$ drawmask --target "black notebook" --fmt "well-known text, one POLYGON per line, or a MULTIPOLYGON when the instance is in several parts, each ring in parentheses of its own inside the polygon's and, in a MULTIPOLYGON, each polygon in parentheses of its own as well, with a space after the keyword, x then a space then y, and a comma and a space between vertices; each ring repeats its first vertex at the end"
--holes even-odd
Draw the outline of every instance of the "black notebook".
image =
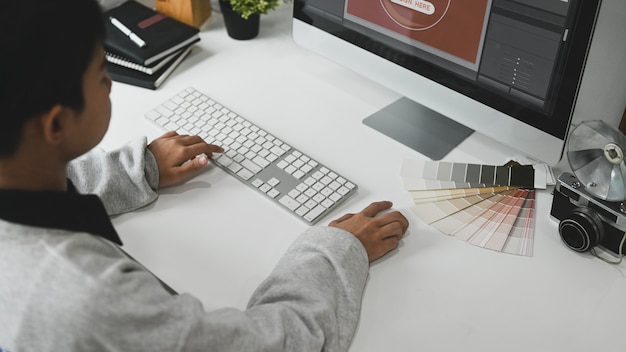
POLYGON ((162 14, 134 0, 129 0, 105 12, 104 17, 107 29, 107 36, 105 40, 105 51, 112 53, 144 66, 148 66, 180 49, 200 40, 198 29, 168 16, 162 14), (111 19, 115 19, 138 37, 145 42, 145 46, 141 47, 126 34, 112 23, 111 19))
POLYGON ((123 66, 137 70, 151 75, 155 73, 164 66, 172 60, 178 57, 179 52, 185 49, 179 49, 179 50, 153 63, 149 66, 144 66, 140 64, 128 60, 124 57, 109 52, 105 52, 105 56, 107 61, 111 63, 123 66))
POLYGON ((152 74, 141 72, 135 69, 107 62, 107 69, 108 73, 113 80, 119 82, 133 85, 154 90, 158 88, 172 73, 189 54, 194 46, 192 45, 178 52, 175 57, 158 70, 152 74))

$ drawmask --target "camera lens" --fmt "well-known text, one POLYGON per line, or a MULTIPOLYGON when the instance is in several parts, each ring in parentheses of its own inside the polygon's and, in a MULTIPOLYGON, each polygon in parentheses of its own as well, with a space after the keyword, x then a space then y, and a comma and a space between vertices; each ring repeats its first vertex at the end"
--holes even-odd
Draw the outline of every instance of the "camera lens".
POLYGON ((574 208, 559 224, 559 233, 564 243, 570 248, 579 252, 585 252, 598 244, 603 239, 603 224, 601 219, 596 212, 588 208, 574 208))

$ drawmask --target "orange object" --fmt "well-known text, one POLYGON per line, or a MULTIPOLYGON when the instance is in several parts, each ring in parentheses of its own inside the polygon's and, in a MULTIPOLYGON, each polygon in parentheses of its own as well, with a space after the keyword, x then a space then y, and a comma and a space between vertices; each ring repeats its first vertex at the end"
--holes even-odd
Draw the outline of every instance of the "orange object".
POLYGON ((185 23, 198 28, 210 17, 212 10, 210 0, 155 0, 156 10, 159 12, 185 23))

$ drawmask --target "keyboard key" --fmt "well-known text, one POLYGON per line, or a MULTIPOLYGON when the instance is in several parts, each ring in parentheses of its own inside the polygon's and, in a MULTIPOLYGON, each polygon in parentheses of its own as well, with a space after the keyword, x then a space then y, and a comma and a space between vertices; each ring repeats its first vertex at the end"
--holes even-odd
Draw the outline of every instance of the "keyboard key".
POLYGON ((301 204, 292 198, 286 195, 281 198, 280 199, 280 203, 284 205, 289 209, 293 211, 293 210, 297 209, 300 205, 301 204))
POLYGON ((327 209, 320 205, 318 205, 304 216, 304 218, 311 222, 315 221, 319 215, 320 215, 327 209))

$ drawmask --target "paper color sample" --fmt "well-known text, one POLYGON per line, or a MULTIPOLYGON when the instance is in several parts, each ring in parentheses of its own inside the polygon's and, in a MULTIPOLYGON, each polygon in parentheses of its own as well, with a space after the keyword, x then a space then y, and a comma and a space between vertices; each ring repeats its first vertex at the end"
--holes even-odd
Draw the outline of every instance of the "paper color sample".
POLYGON ((422 220, 429 224, 450 216, 460 211, 485 200, 495 195, 496 194, 483 194, 481 195, 474 195, 429 203, 424 203, 416 204, 412 209, 422 220))
MULTIPOLYGON (((510 166, 501 166, 452 162, 447 162, 429 161, 414 159, 407 159, 402 163, 401 173, 405 189, 409 190, 416 189, 469 188, 491 186, 496 185, 481 181, 487 181, 484 176, 476 177, 476 167, 485 167, 485 170, 496 170, 498 172, 502 172, 510 166), (466 178, 460 177, 467 174, 466 178)), ((511 185, 520 186, 537 189, 546 189, 547 185, 555 185, 555 180, 551 169, 548 165, 535 163, 536 164, 526 164, 521 166, 513 166, 516 168, 514 172, 515 177, 512 182, 507 183, 511 185), (520 178, 523 184, 516 184, 520 178), (535 176, 530 175, 530 168, 535 176)), ((525 160, 518 157, 514 160, 521 160, 532 162, 532 160, 525 160)))
POLYGON ((532 256, 533 254, 535 219, 535 191, 532 189, 528 197, 525 201, 519 214, 509 234, 502 250, 504 252, 517 254, 525 256, 532 256))
POLYGON ((404 187, 408 190, 421 190, 444 189, 449 189, 472 188, 481 188, 486 187, 486 185, 477 183, 455 182, 453 181, 445 181, 424 179, 408 178, 403 178, 404 187))
POLYGON ((503 197, 501 198, 478 216, 474 218, 463 227, 454 233, 453 233, 456 237, 476 245, 480 243, 485 235, 491 231, 496 226, 501 223, 502 220, 506 214, 506 208, 511 201, 511 195, 508 191, 507 194, 502 194, 503 197))
POLYGON ((534 169, 532 165, 516 166, 501 166, 452 162, 424 161, 420 170, 413 174, 414 177, 430 180, 448 181, 457 183, 461 188, 463 183, 474 185, 479 184, 486 186, 514 186, 527 187, 531 188, 535 186, 535 180, 534 169))
POLYGON ((521 190, 508 194, 506 198, 496 206, 492 207, 493 214, 485 224, 479 233, 475 233, 468 242, 474 245, 494 250, 501 251, 525 200, 529 193, 529 190, 521 190))
POLYGON ((506 196, 502 194, 496 194, 493 196, 485 199, 466 208, 462 209, 455 213, 441 220, 435 222, 431 224, 442 232, 456 237, 460 233, 459 238, 469 237, 468 233, 474 230, 474 226, 478 225, 480 220, 488 211, 492 207, 499 202, 506 196), (473 226, 466 230, 462 230, 467 226, 473 226))
MULTIPOLYGON (((467 185, 481 177, 474 172, 468 172, 469 168, 459 169, 454 167, 470 164, 429 161, 408 162, 403 165, 403 174, 405 186, 417 186, 422 188, 407 189, 414 202, 413 211, 418 217, 444 234, 455 237, 475 246, 516 255, 532 256, 534 239, 534 189, 514 186, 467 187, 467 185), (454 188, 452 185, 461 185, 466 187, 454 188), (448 180, 432 180, 427 177, 448 180), (412 174, 420 177, 406 177, 412 174), (436 188, 441 185, 446 188, 436 188)), ((481 170, 487 170, 487 175, 495 175, 498 167, 484 168, 480 164, 481 170)), ((533 180, 535 176, 526 174, 533 180)))
POLYGON ((529 194, 531 190, 519 190, 513 195, 509 196, 509 201, 501 213, 500 211, 501 218, 491 230, 485 231, 480 235, 472 239, 471 243, 489 249, 501 251, 520 211, 524 202, 529 194))
POLYGON ((517 189, 517 187, 505 186, 501 186, 497 187, 464 188, 446 189, 435 189, 413 190, 409 190, 415 204, 440 201, 445 200, 464 197, 473 195, 490 194, 500 193, 501 192, 512 189, 517 189))

